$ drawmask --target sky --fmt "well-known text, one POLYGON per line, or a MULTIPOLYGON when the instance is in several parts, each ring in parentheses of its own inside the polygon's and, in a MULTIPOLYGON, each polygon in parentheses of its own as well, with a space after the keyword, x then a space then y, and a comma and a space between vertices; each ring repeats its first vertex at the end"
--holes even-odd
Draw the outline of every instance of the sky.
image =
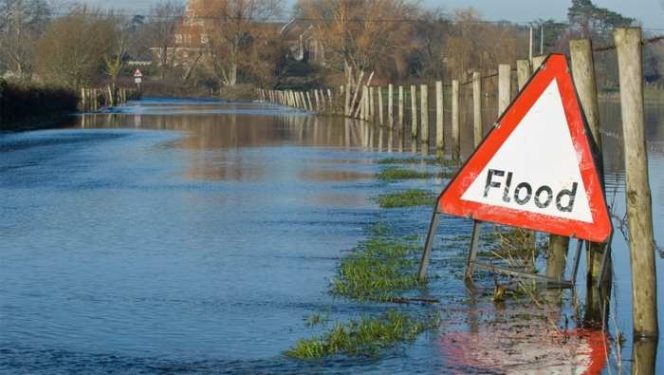
MULTIPOLYGON (((425 5, 431 7, 440 7, 446 12, 452 12, 454 9, 472 7, 479 11, 486 20, 506 20, 514 22, 525 23, 539 19, 548 19, 565 20, 567 9, 572 1, 566 0, 422 0, 425 5)), ((593 0, 597 6, 608 8, 624 15, 638 19, 642 22, 643 27, 654 33, 660 32, 664 34, 664 0, 593 0)), ((113 7, 124 9, 133 13, 145 14, 149 8, 160 0, 80 0, 80 2, 108 7, 110 2, 113 7)), ((286 0, 287 3, 293 4, 296 0, 286 0)))

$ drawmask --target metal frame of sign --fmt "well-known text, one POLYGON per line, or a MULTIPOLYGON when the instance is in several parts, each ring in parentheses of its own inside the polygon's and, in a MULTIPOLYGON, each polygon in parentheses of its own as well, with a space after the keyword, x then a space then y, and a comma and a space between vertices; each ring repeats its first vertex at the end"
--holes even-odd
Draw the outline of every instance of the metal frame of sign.
POLYGON ((474 223, 465 274, 466 280, 471 280, 475 267, 495 272, 542 281, 550 285, 562 287, 573 287, 577 276, 580 255, 583 243, 589 240, 600 242, 609 241, 603 255, 598 285, 604 280, 611 249, 611 241, 613 232, 610 218, 600 217, 598 210, 592 210, 593 223, 558 218, 547 215, 494 206, 488 207, 480 203, 460 200, 461 196, 473 181, 457 178, 462 174, 478 174, 488 164, 495 153, 510 135, 550 83, 557 78, 566 118, 573 140, 583 137, 588 141, 574 146, 582 148, 579 165, 584 186, 594 189, 588 197, 591 207, 607 207, 597 164, 597 152, 593 149, 586 120, 579 103, 568 68, 566 57, 560 54, 553 54, 548 56, 517 97, 502 114, 487 135, 441 193, 436 201, 426 240, 418 274, 420 279, 425 279, 435 232, 439 222, 439 214, 448 213, 474 219, 474 223), (501 215, 509 215, 515 218, 519 227, 535 230, 543 230, 541 224, 546 224, 549 233, 571 237, 577 240, 571 280, 562 280, 477 262, 476 258, 478 247, 480 220, 498 222, 501 215), (493 153, 485 152, 486 147, 491 147, 493 153), (440 212, 441 206, 445 206, 445 212, 440 212), (448 191, 454 193, 447 196, 448 191))

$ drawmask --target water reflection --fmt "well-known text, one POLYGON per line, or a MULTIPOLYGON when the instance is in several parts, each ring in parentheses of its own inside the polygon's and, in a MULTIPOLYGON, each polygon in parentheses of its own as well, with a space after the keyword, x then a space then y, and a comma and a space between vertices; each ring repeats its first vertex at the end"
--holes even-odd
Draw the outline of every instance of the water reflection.
MULTIPOLYGON (((223 180, 251 182, 283 174, 302 183, 361 181, 370 178, 371 174, 357 169, 321 168, 320 163, 309 166, 306 157, 292 157, 283 164, 298 163, 298 170, 288 170, 286 166, 268 166, 258 158, 251 158, 252 152, 261 153, 263 148, 299 146, 318 148, 332 148, 345 150, 418 152, 418 140, 411 137, 409 125, 407 131, 392 131, 372 126, 365 122, 339 118, 306 116, 298 112, 281 112, 251 103, 227 108, 225 103, 204 103, 200 112, 179 104, 172 108, 161 103, 159 111, 149 108, 137 108, 128 113, 83 115, 78 119, 81 128, 116 128, 165 129, 185 132, 186 136, 174 142, 172 146, 178 149, 198 151, 187 153, 186 177, 191 180, 223 180)), ((624 156, 619 102, 601 102, 605 175, 608 200, 619 217, 624 210, 624 156)), ((664 162, 664 106, 649 103, 646 110, 647 133, 649 144, 655 227, 659 228, 664 222, 664 186, 662 173, 664 162)), ((629 248, 618 232, 614 248, 616 284, 615 301, 619 308, 612 308, 611 322, 619 321, 621 332, 631 332, 629 322, 631 318, 629 248)), ((629 339, 622 358, 626 358, 633 351, 633 368, 652 373, 658 346, 637 341, 632 348, 629 339)), ((317 194, 306 195, 303 200, 313 205, 329 206, 333 204, 350 207, 366 204, 366 199, 336 191, 327 191, 317 194)), ((472 150, 472 115, 468 114, 471 105, 461 104, 461 157, 467 157, 472 150)), ((490 98, 485 100, 485 134, 495 117, 495 110, 490 98)), ((446 152, 452 151, 449 113, 445 112, 446 152)), ((471 327, 471 333, 478 330, 477 316, 473 316, 475 309, 471 306, 468 317, 471 327)), ((419 145, 419 151, 426 156, 431 148, 427 143, 419 145)), ((559 321, 561 312, 557 310, 551 316, 551 321, 559 321)), ((664 262, 658 259, 658 270, 661 276, 664 269, 664 262)), ((583 337, 584 344, 603 341, 583 337)), ((664 243, 662 232, 656 230, 659 244, 664 243)), ((141 103, 134 106, 151 107, 151 103, 141 103)), ((534 342, 530 344, 544 347, 544 343, 534 342)), ((661 301, 664 288, 658 288, 661 301)), ((504 333, 497 329, 487 334, 504 333)), ((610 329, 616 330, 614 322, 610 329)), ((432 128, 430 134, 436 134, 432 128)))
POLYGON ((636 340, 633 342, 632 355, 632 374, 656 374, 656 364, 658 341, 654 340, 642 339, 644 340, 636 340))

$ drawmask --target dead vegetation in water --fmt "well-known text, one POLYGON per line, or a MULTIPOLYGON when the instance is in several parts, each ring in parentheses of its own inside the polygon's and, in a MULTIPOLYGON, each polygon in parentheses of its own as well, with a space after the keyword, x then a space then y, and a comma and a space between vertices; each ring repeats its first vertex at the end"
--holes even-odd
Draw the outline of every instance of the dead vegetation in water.
POLYGON ((494 243, 490 251, 491 256, 507 263, 510 267, 518 269, 524 272, 537 272, 536 263, 541 249, 537 242, 536 235, 533 231, 517 228, 504 229, 496 228, 493 235, 493 239, 494 243))
MULTIPOLYGON (((493 231, 483 236, 484 241, 489 243, 479 254, 495 262, 500 262, 507 268, 526 273, 537 273, 538 262, 547 257, 548 253, 546 242, 538 239, 536 232, 524 229, 496 226, 493 231)), ((517 300, 524 300, 541 307, 544 299, 541 295, 544 289, 536 281, 528 279, 509 279, 513 282, 505 283, 500 283, 498 275, 494 275, 495 287, 492 300, 498 303, 504 302, 508 297, 517 300)))

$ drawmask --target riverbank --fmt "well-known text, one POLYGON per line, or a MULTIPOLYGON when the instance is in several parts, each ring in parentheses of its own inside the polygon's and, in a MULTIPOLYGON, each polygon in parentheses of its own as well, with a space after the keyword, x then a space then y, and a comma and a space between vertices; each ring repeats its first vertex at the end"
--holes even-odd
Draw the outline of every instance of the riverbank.
POLYGON ((75 93, 69 89, 31 84, 9 82, 4 80, 0 80, 0 130, 25 130, 51 127, 58 123, 63 116, 76 112, 78 99, 75 93))

